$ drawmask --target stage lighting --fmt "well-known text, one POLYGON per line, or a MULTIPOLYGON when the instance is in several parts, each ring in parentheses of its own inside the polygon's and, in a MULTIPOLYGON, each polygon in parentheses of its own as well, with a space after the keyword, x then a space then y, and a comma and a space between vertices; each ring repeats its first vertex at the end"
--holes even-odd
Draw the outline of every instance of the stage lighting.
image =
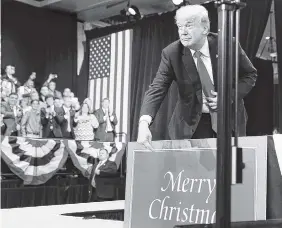
POLYGON ((136 6, 132 5, 128 5, 127 8, 121 11, 121 14, 127 16, 136 20, 142 19, 140 18, 142 17, 140 12, 138 8, 136 6))
POLYGON ((139 11, 137 7, 135 6, 129 6, 128 8, 128 12, 132 15, 134 16, 137 15, 137 14, 139 11))
POLYGON ((177 6, 180 5, 184 3, 184 0, 172 0, 173 4, 177 6))

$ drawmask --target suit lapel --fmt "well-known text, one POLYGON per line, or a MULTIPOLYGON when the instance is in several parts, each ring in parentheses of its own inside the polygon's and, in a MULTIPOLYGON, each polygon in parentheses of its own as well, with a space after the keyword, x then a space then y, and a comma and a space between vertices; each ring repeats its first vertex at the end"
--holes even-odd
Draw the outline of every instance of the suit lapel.
POLYGON ((218 90, 218 86, 217 69, 217 64, 218 56, 217 52, 218 50, 218 46, 217 39, 211 36, 208 36, 208 40, 209 46, 210 55, 212 67, 213 75, 215 90, 216 91, 218 90))
POLYGON ((183 47, 182 60, 187 73, 187 74, 191 80, 196 92, 196 95, 199 101, 202 102, 202 97, 201 86, 198 85, 201 85, 200 79, 195 63, 190 50, 187 48, 183 47))

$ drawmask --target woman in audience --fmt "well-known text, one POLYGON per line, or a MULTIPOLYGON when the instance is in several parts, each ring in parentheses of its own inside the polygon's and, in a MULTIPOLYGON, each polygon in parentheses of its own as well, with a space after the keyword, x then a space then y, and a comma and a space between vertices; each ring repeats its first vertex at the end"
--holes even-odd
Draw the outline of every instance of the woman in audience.
POLYGON ((24 114, 32 109, 30 105, 30 98, 29 94, 24 94, 20 100, 19 99, 19 104, 23 112, 23 114, 24 114))
POLYGON ((78 140, 94 140, 94 129, 98 128, 99 124, 97 119, 94 114, 90 114, 92 113, 91 107, 88 100, 85 100, 82 105, 80 111, 76 113, 74 120, 74 131, 75 139, 78 140))

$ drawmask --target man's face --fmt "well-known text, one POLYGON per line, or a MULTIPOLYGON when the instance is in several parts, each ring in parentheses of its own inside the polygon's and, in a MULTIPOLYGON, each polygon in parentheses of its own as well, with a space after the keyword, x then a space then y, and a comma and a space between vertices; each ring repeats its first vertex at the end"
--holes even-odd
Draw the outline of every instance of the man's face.
POLYGON ((183 45, 184 46, 195 50, 198 44, 203 42, 203 41, 207 34, 207 28, 204 27, 197 18, 193 17, 183 16, 178 18, 176 22, 178 29, 180 40, 183 45))
POLYGON ((36 72, 32 72, 31 76, 30 74, 30 79, 33 80, 37 79, 36 78, 36 72))
POLYGON ((31 100, 39 100, 39 96, 37 92, 33 92, 32 94, 31 92, 31 100))
POLYGON ((46 100, 46 102, 48 106, 52 106, 54 104, 54 100, 53 97, 48 97, 46 100))
POLYGON ((57 107, 62 107, 62 103, 60 99, 55 99, 54 102, 54 106, 57 107))
POLYGON ((8 101, 9 104, 13 106, 17 104, 17 102, 18 96, 16 95, 10 95, 8 101))
POLYGON ((34 81, 30 80, 28 80, 26 85, 28 86, 26 87, 33 88, 34 88, 34 81))
POLYGON ((32 102, 31 106, 34 111, 35 109, 35 111, 39 109, 39 102, 40 101, 36 100, 32 102))
POLYGON ((43 96, 47 96, 49 92, 48 88, 46 87, 42 87, 40 91, 40 92, 43 96))
POLYGON ((49 88, 51 91, 55 91, 56 87, 56 83, 54 82, 50 82, 49 84, 49 88))
POLYGON ((64 97, 64 106, 68 107, 69 109, 71 106, 72 102, 70 97, 64 97))
POLYGON ((15 73, 15 67, 10 65, 6 67, 6 73, 10 75, 16 74, 15 73))
POLYGON ((102 107, 107 110, 109 107, 109 100, 104 100, 102 104, 102 107))
POLYGON ((69 97, 71 93, 71 90, 68 88, 66 88, 63 93, 63 94, 65 97, 69 97))
POLYGON ((25 97, 24 98, 23 97, 21 101, 21 105, 24 109, 24 107, 28 106, 29 102, 29 97, 25 97))
POLYGON ((103 149, 99 151, 99 160, 102 161, 107 160, 109 156, 107 151, 104 149, 103 149))

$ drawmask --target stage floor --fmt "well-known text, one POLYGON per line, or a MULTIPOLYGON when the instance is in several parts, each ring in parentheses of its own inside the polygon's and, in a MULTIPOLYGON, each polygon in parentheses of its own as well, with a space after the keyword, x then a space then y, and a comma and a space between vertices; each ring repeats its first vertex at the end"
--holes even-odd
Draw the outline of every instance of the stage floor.
POLYGON ((87 203, 46 206, 31 207, 21 208, 5 209, 1 209, 1 227, 6 228, 14 228, 18 227, 29 228, 60 228, 65 227, 70 228, 89 227, 93 227, 97 228, 101 227, 106 228, 123 228, 123 221, 119 221, 98 219, 84 219, 81 217, 65 216, 61 214, 78 212, 95 211, 120 210, 124 210, 124 200, 121 201, 95 202, 87 203))

